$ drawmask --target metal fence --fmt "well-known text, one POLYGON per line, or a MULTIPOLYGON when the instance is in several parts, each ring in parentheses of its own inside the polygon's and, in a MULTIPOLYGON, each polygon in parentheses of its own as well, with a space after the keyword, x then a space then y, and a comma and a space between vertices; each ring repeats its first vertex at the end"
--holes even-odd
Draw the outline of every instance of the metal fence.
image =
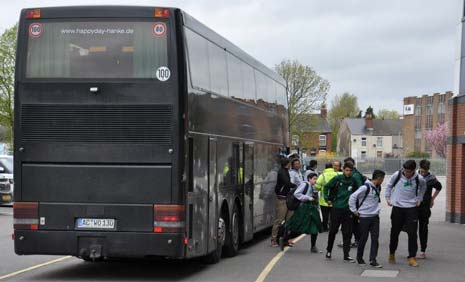
MULTIPOLYGON (((413 158, 404 158, 400 159, 386 158, 373 158, 371 159, 355 159, 356 163, 356 167, 361 173, 369 175, 374 171, 372 170, 379 169, 385 171, 388 176, 395 172, 401 169, 404 162, 409 159, 413 159, 413 158)), ((447 161, 444 159, 429 159, 431 163, 431 172, 438 176, 447 176, 447 161)), ((339 158, 304 158, 303 163, 308 166, 310 160, 313 159, 317 160, 318 164, 318 170, 319 172, 323 171, 326 163, 331 162, 335 160, 339 160, 342 162, 344 158, 339 158)), ((422 159, 414 159, 417 162, 417 168, 419 167, 419 163, 422 159)))

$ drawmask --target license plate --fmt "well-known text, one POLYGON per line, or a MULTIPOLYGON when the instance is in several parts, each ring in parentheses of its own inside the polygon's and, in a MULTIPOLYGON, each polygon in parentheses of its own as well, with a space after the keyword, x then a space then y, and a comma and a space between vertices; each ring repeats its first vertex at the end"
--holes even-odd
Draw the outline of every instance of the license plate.
POLYGON ((79 229, 97 229, 110 230, 114 230, 115 228, 115 220, 113 219, 105 219, 85 218, 78 218, 76 221, 76 227, 79 229))
POLYGON ((12 198, 11 195, 2 195, 2 200, 5 201, 11 201, 12 198))

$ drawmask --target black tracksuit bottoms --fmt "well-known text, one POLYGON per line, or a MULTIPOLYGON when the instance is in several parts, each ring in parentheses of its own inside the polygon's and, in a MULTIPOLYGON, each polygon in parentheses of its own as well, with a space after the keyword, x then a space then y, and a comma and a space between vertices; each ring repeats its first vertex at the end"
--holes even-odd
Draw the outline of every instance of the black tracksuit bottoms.
POLYGON ((334 206, 331 211, 330 223, 330 227, 328 236, 327 251, 332 252, 333 247, 336 235, 340 226, 342 225, 343 245, 344 257, 349 256, 351 236, 352 235, 353 215, 351 211, 347 207, 347 209, 334 208, 334 206))
POLYGON ((429 202, 426 203, 422 203, 420 207, 419 206, 417 210, 418 212, 419 230, 418 231, 419 235, 421 250, 421 252, 425 252, 427 247, 428 237, 428 229, 429 219, 431 215, 431 211, 430 204, 429 202))
POLYGON ((418 212, 416 207, 410 208, 402 208, 393 206, 391 216, 390 250, 390 254, 395 254, 398 244, 399 235, 402 229, 405 224, 407 230, 408 236, 408 245, 409 257, 415 257, 417 253, 418 247, 417 241, 418 219, 418 212))
POLYGON ((359 226, 359 233, 360 237, 359 237, 357 253, 357 258, 363 258, 364 251, 367 240, 370 234, 371 239, 370 256, 369 261, 371 262, 375 261, 378 253, 379 241, 378 242, 379 237, 379 233, 380 221, 379 216, 373 216, 371 217, 360 217, 359 226))

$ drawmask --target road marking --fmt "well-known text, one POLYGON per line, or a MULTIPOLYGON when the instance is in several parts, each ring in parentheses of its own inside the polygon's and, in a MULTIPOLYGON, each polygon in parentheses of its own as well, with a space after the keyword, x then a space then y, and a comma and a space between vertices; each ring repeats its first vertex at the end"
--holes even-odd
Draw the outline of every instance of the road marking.
POLYGON ((13 213, 0 212, 0 215, 13 216, 13 213))
POLYGON ((50 261, 40 264, 34 266, 21 270, 15 272, 2 276, 0 276, 0 281, 20 274, 34 270, 45 266, 60 262, 68 259, 72 257, 71 256, 67 256, 65 257, 64 257, 50 261))
MULTIPOLYGON (((271 271, 276 264, 281 258, 289 249, 291 247, 285 247, 283 251, 279 252, 268 264, 264 269, 256 280, 255 282, 263 282, 267 276, 271 271)), ((295 243, 296 243, 300 240, 306 236, 306 234, 302 234, 294 240, 292 241, 295 243)))

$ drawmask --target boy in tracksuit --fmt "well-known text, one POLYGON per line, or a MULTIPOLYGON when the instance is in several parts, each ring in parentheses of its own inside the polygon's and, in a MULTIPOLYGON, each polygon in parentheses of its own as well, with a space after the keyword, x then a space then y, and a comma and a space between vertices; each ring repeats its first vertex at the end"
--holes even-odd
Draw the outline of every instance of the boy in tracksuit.
POLYGON ((357 249, 357 256, 356 260, 359 265, 366 265, 363 257, 364 250, 369 233, 371 237, 370 258, 370 265, 378 268, 382 268, 382 265, 378 264, 376 259, 378 251, 379 226, 380 222, 379 216, 380 210, 380 199, 381 185, 384 180, 385 172, 380 170, 375 170, 373 173, 372 180, 366 180, 365 184, 358 188, 349 198, 349 208, 359 220, 359 239, 357 249))
POLYGON ((352 223, 353 217, 351 212, 349 209, 349 197, 356 189, 362 185, 360 181, 352 176, 353 168, 353 162, 346 162, 343 167, 343 174, 333 177, 324 187, 324 198, 329 205, 333 207, 331 214, 330 227, 328 238, 326 258, 330 260, 332 256, 331 254, 334 243, 334 241, 340 225, 342 225, 344 259, 344 261, 353 263, 356 261, 349 256, 350 246, 350 241, 352 233, 352 223))
POLYGON ((386 188, 385 196, 388 206, 392 206, 391 221, 390 248, 389 263, 396 263, 395 254, 398 244, 398 237, 404 225, 406 226, 408 235, 409 266, 419 266, 415 259, 418 248, 417 240, 418 218, 417 208, 421 203, 426 190, 426 183, 422 176, 419 176, 415 170, 416 166, 415 160, 407 160, 403 165, 403 169, 393 174, 386 188))

